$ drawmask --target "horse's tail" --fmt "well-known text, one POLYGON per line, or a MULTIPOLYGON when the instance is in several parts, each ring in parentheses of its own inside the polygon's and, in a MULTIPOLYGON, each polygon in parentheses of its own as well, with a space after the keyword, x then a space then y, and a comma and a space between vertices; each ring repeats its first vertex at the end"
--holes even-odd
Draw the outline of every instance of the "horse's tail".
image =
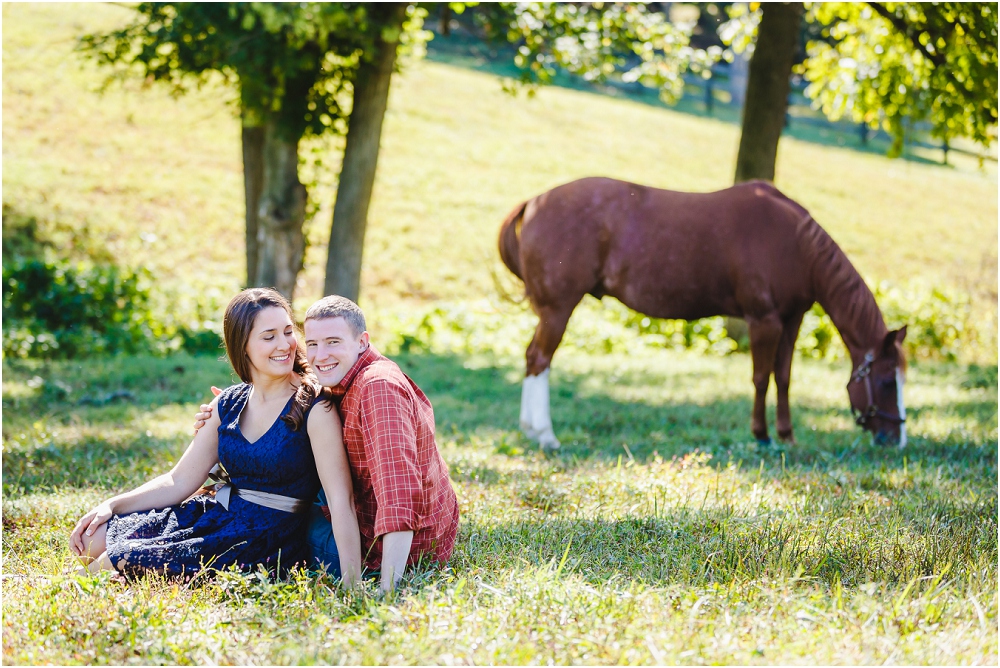
POLYGON ((519 233, 527 201, 516 206, 505 220, 500 229, 499 240, 499 252, 504 265, 516 276, 524 282, 524 278, 520 264, 519 244, 520 246, 519 233))

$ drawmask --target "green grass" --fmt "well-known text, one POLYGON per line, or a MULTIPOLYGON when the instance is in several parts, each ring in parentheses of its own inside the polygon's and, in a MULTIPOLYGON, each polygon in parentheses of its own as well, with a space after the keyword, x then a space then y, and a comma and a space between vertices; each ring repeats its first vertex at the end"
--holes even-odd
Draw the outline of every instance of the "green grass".
POLYGON ((192 411, 208 384, 229 382, 229 369, 210 358, 139 358, 79 363, 7 363, 4 372, 4 662, 281 663, 314 662, 497 663, 787 663, 805 660, 840 663, 990 663, 997 658, 997 387, 976 388, 965 366, 918 364, 910 372, 911 446, 905 451, 874 447, 854 429, 842 397, 843 365, 804 360, 798 364, 793 409, 799 444, 761 449, 749 436, 749 362, 744 356, 710 357, 664 351, 600 356, 566 350, 553 384, 553 408, 564 449, 557 457, 544 457, 515 431, 520 376, 517 367, 476 356, 405 354, 397 358, 435 402, 439 439, 459 495, 462 517, 459 540, 447 572, 421 572, 398 598, 384 602, 370 592, 349 596, 309 576, 276 583, 231 574, 189 586, 151 577, 134 586, 57 575, 70 564, 65 537, 75 518, 109 492, 136 484, 170 465, 186 444, 192 411), (131 392, 131 399, 97 406, 81 403, 116 391, 131 392))
MULTIPOLYGON (((982 340, 969 355, 978 365, 917 360, 908 371, 909 447, 904 451, 874 447, 850 421, 844 388, 850 371, 843 361, 796 360, 791 403, 798 445, 759 448, 749 434, 750 362, 746 355, 712 356, 658 349, 619 327, 590 299, 574 317, 553 369, 552 403, 562 453, 546 458, 516 431, 521 361, 533 320, 524 311, 492 303, 496 227, 516 202, 577 176, 603 174, 676 189, 709 190, 729 185, 738 137, 733 125, 580 91, 546 88, 530 101, 503 94, 496 76, 440 63, 409 63, 393 82, 366 245, 363 297, 377 344, 391 352, 434 402, 441 444, 463 512, 458 543, 447 571, 416 573, 398 597, 384 601, 371 590, 346 595, 326 580, 302 575, 280 582, 228 573, 187 585, 150 577, 132 585, 61 575, 72 563, 65 541, 75 520, 98 500, 167 469, 188 443, 191 417, 210 386, 232 382, 229 366, 213 357, 121 358, 46 363, 6 359, 3 366, 3 662, 8 663, 961 663, 998 662, 996 341, 982 340)), ((5 230, 33 218, 58 250, 150 267, 175 309, 200 299, 224 303, 242 282, 242 188, 238 126, 226 91, 212 85, 181 99, 135 83, 97 95, 102 75, 72 53, 74 36, 122 21, 120 6, 4 5, 3 187, 5 230)), ((784 138, 779 154, 778 185, 811 209, 869 280, 961 290, 996 323, 997 178, 995 165, 945 168, 784 138)), ((339 143, 330 140, 315 195, 321 203, 296 306, 319 296, 339 143)))

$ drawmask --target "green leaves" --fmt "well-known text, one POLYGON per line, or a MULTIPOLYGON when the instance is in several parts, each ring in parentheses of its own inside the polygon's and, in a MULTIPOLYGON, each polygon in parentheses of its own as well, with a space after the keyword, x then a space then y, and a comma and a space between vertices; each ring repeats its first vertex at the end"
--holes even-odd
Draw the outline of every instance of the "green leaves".
POLYGON ((111 265, 97 266, 74 265, 67 262, 47 262, 36 259, 17 259, 4 265, 3 315, 7 325, 4 330, 3 344, 4 354, 16 357, 71 357, 97 353, 135 352, 153 347, 157 336, 158 324, 149 309, 149 273, 143 270, 134 273, 111 265))
POLYGON ((675 101, 683 92, 683 73, 689 69, 698 72, 708 68, 722 52, 693 49, 688 43, 693 24, 671 24, 663 13, 650 11, 643 5, 631 3, 589 3, 580 5, 561 3, 500 3, 486 23, 487 34, 496 39, 504 39, 518 46, 515 63, 521 71, 521 82, 528 84, 548 84, 561 69, 590 81, 600 82, 616 76, 625 82, 638 82, 658 88, 665 99, 675 101))
POLYGON ((832 120, 844 117, 876 127, 881 125, 895 137, 892 153, 899 155, 908 126, 919 122, 930 122, 932 135, 946 141, 963 136, 987 147, 996 137, 997 109, 997 3, 817 3, 810 9, 809 18, 824 25, 822 40, 811 42, 801 71, 811 83, 806 93, 832 120))
MULTIPOLYGON (((167 83, 179 94, 201 84, 214 73, 222 73, 240 87, 241 114, 253 125, 260 125, 263 118, 273 117, 290 135, 344 133, 349 112, 352 84, 360 59, 371 50, 373 41, 385 28, 379 12, 371 6, 348 3, 146 3, 139 3, 132 23, 114 32, 86 35, 80 41, 80 49, 100 63, 113 67, 117 77, 132 72, 151 80, 167 83)), ((426 10, 410 6, 404 27, 406 47, 417 52, 428 35, 421 29, 426 10)))
MULTIPOLYGON (((808 44, 808 58, 798 69, 811 84, 805 93, 833 120, 845 117, 872 127, 882 126, 896 139, 891 154, 901 154, 904 136, 914 124, 928 122, 933 136, 945 141, 964 136, 987 147, 996 137, 997 111, 997 3, 814 3, 806 19, 822 26, 822 38, 808 44)), ((597 82, 615 78, 659 88, 665 101, 676 100, 683 92, 683 74, 688 71, 706 74, 723 53, 717 48, 705 50, 691 48, 689 39, 693 25, 669 22, 663 14, 632 3, 500 3, 476 12, 488 36, 519 46, 515 61, 523 84, 549 84, 560 70, 597 82)), ((721 37, 735 50, 752 52, 760 12, 755 2, 748 7, 734 6, 731 20, 722 27, 721 37)))

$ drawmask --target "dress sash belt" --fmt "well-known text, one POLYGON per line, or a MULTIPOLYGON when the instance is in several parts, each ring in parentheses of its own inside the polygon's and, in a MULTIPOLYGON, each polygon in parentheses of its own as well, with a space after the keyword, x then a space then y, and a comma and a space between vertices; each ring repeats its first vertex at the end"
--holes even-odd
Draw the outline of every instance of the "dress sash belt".
POLYGON ((254 490, 236 488, 232 483, 229 474, 218 463, 209 471, 209 478, 213 481, 204 487, 202 491, 212 494, 219 503, 228 511, 230 502, 231 496, 237 496, 255 504, 291 513, 300 513, 310 509, 311 502, 287 496, 254 490))

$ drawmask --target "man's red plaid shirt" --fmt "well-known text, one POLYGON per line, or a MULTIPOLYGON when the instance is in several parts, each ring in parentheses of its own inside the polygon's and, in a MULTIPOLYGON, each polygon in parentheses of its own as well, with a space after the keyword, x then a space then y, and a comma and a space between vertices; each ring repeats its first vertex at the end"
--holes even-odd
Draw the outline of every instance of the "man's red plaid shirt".
POLYGON ((451 555, 456 539, 459 516, 457 498, 451 486, 447 468, 434 439, 435 425, 432 406, 426 396, 398 366, 369 345, 339 384, 331 389, 339 405, 344 428, 344 441, 352 474, 363 555, 368 568, 379 569, 383 542, 376 539, 389 532, 414 531, 408 564, 414 564, 422 557, 445 563, 451 555))

